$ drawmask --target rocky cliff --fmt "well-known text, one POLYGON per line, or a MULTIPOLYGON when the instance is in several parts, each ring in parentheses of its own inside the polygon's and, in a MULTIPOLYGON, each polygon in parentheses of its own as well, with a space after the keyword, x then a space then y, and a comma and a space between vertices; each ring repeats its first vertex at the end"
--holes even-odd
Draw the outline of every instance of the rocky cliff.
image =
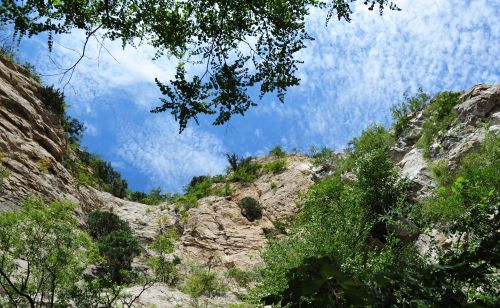
MULTIPOLYGON (((9 61, 0 58, 0 139, 1 165, 9 172, 0 187, 0 210, 15 207, 24 197, 39 196, 49 199, 67 199, 79 204, 78 214, 82 219, 86 213, 95 209, 105 209, 115 212, 129 223, 144 245, 148 244, 165 228, 182 224, 181 240, 177 243, 176 252, 183 261, 192 260, 199 263, 213 262, 214 267, 218 270, 235 267, 245 271, 260 263, 259 254, 265 245, 268 237, 284 236, 275 231, 285 222, 289 222, 299 209, 299 195, 316 181, 328 174, 323 168, 312 168, 310 159, 304 155, 295 154, 286 156, 287 169, 279 173, 263 173, 252 183, 234 183, 231 197, 208 196, 199 200, 199 206, 187 210, 187 219, 182 221, 173 204, 151 206, 120 199, 90 187, 78 185, 65 166, 65 154, 67 150, 67 139, 59 118, 45 108, 39 97, 40 84, 28 77, 24 69, 9 61), (242 215, 238 202, 245 197, 252 197, 259 201, 263 209, 262 219, 250 221, 242 215)), ((461 94, 461 104, 454 107, 455 119, 447 129, 438 133, 430 147, 427 158, 417 143, 422 134, 422 126, 428 116, 422 111, 412 115, 408 127, 391 149, 392 156, 398 167, 415 185, 414 198, 419 199, 429 194, 435 186, 430 171, 430 165, 439 160, 444 160, 452 170, 465 153, 478 146, 487 131, 497 135, 500 130, 500 85, 477 85, 461 94)), ((148 290, 139 301, 145 305, 172 306, 189 302, 189 297, 168 287, 159 285, 148 290)), ((212 301, 216 305, 224 305, 236 299, 229 293, 225 298, 212 301)), ((263 163, 271 161, 272 157, 262 157, 257 160, 263 163)))

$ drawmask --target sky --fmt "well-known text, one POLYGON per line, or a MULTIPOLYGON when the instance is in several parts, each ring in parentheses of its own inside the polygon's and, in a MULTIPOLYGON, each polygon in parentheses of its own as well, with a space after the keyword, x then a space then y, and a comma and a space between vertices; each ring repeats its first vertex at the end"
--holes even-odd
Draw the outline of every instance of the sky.
MULTIPOLYGON (((362 5, 356 6, 351 23, 332 19, 326 27, 326 12, 314 8, 307 20, 307 28, 315 39, 297 56, 305 62, 300 66, 301 84, 288 91, 285 104, 270 95, 266 96, 243 117, 237 115, 225 126, 210 126, 211 118, 202 118, 199 127, 193 121, 182 134, 178 135, 178 125, 169 113, 151 114, 149 110, 159 105, 160 92, 154 81, 154 77, 167 82, 174 76, 176 63, 174 59, 163 58, 153 61, 154 49, 148 46, 122 49, 121 42, 105 42, 105 50, 96 42, 91 42, 85 57, 78 65, 69 85, 65 87, 66 99, 69 105, 68 114, 84 122, 88 129, 81 144, 111 163, 128 180, 130 189, 147 191, 158 186, 165 192, 180 192, 193 176, 221 174, 228 165, 224 153, 236 153, 241 156, 262 155, 278 144, 289 151, 307 152, 311 146, 325 146, 339 150, 372 123, 391 125, 390 107, 400 102, 404 92, 415 93, 418 87, 431 94, 446 90, 462 91, 478 83, 499 83, 500 76, 500 0, 398 0, 397 4, 403 11, 386 11, 382 17, 362 5)), ((77 59, 84 40, 82 33, 77 32, 56 38, 53 53, 48 53, 46 40, 41 36, 24 40, 20 47, 19 58, 35 64, 45 83, 62 87, 65 83, 57 76, 52 76, 61 67, 68 67, 77 59)))

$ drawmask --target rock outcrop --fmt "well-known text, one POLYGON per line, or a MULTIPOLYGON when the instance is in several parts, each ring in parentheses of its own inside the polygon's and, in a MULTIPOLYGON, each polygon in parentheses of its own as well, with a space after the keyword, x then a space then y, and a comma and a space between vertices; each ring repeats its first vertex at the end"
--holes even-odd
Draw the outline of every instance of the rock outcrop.
POLYGON ((464 92, 459 98, 463 101, 452 109, 457 116, 448 129, 438 133, 430 149, 430 154, 429 158, 424 158, 422 150, 416 144, 422 133, 422 126, 426 119, 424 111, 416 113, 409 121, 409 126, 404 135, 399 138, 391 150, 393 158, 403 173, 416 184, 415 198, 420 199, 428 195, 435 186, 430 171, 430 167, 433 162, 440 160, 444 160, 453 171, 458 165, 462 156, 474 148, 478 147, 488 131, 494 134, 498 134, 500 130, 500 84, 494 85, 479 84, 464 92))
MULTIPOLYGON (((181 220, 172 204, 151 206, 120 199, 95 189, 77 184, 65 166, 67 139, 58 116, 48 111, 40 100, 38 95, 41 85, 27 76, 27 72, 21 67, 0 57, 0 150, 1 166, 9 173, 0 187, 0 211, 14 207, 24 198, 31 196, 39 196, 49 199, 67 199, 79 204, 77 215, 81 218, 93 209, 103 209, 112 211, 128 222, 143 244, 148 245, 164 227, 181 225, 181 220)), ((232 267, 248 270, 260 262, 260 254, 268 237, 279 237, 284 225, 299 211, 297 198, 317 180, 328 175, 328 169, 312 168, 309 158, 304 155, 293 154, 286 157, 287 169, 279 173, 263 173, 252 184, 232 183, 233 194, 228 197, 209 196, 199 200, 199 206, 189 210, 186 221, 182 222, 182 234, 176 252, 185 261, 190 260, 200 263, 210 263, 216 271, 232 267), (263 210, 262 218, 250 221, 242 213, 238 203, 245 197, 251 197, 259 201, 263 210)), ((456 118, 449 128, 439 133, 430 149, 430 156, 426 159, 416 143, 422 134, 422 126, 426 119, 425 112, 416 113, 411 117, 408 128, 391 149, 393 159, 404 175, 415 183, 414 198, 418 200, 430 194, 435 186, 430 170, 432 162, 443 159, 451 169, 455 169, 463 155, 480 144, 487 131, 498 135, 500 131, 500 85, 487 85, 481 84, 473 87, 461 95, 463 102, 454 107, 456 118)), ((146 291, 140 301, 142 305, 155 305, 159 307, 183 306, 188 305, 191 299, 186 295, 162 285, 158 285, 146 291)), ((425 251, 430 244, 429 236, 440 239, 445 243, 450 240, 436 230, 420 237, 420 250, 425 251)), ((234 300, 234 296, 211 300, 211 304, 224 306, 234 300)), ((343 181, 357 181, 355 174, 347 173, 341 176, 343 181)), ((274 159, 270 157, 262 157, 257 160, 263 164, 274 159)), ((130 292, 137 292, 138 288, 130 288, 130 292)))
MULTIPOLYGON (((299 193, 307 189, 312 183, 309 159, 303 155, 291 155, 286 158, 288 168, 279 174, 264 174, 252 183, 235 185, 235 193, 230 197, 219 197, 211 196, 200 200, 200 206, 189 210, 189 216, 181 243, 180 251, 184 257, 201 261, 216 260, 216 265, 222 265, 226 267, 234 266, 243 270, 251 268, 260 261, 259 255, 266 242, 266 236, 276 230, 275 224, 282 222, 288 222, 296 213, 298 209, 295 201, 299 193), (252 222, 242 215, 238 202, 245 197, 251 197, 259 201, 263 209, 263 217, 252 222)), ((260 159, 260 162, 266 162, 270 158, 260 159)))

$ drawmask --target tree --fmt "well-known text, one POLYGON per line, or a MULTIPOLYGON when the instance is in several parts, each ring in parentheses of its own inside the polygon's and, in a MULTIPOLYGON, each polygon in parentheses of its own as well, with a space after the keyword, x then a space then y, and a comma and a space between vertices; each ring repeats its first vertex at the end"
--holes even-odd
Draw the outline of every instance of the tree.
MULTIPOLYGON (((3 212, 0 216, 0 289, 8 298, 9 306, 19 307, 60 306, 66 306, 70 300, 69 296, 74 290, 83 272, 93 259, 95 248, 87 234, 77 228, 77 222, 70 212, 75 206, 68 202, 58 201, 46 204, 38 200, 29 200, 23 203, 20 211, 3 212)), ((2 303, 0 296, 0 307, 2 303)))
MULTIPOLYGON (((129 0, 65 1, 61 0, 39 1, 3 0, 0 7, 0 23, 13 27, 15 36, 19 39, 43 33, 48 33, 48 48, 52 49, 54 34, 69 33, 74 29, 86 30, 86 40, 79 60, 65 72, 72 72, 79 61, 84 58, 87 44, 92 37, 102 44, 99 38, 122 41, 123 46, 147 43, 156 48, 156 58, 166 55, 180 59, 175 77, 168 85, 156 79, 156 83, 165 96, 152 112, 168 111, 174 116, 182 131, 191 119, 198 121, 198 115, 215 115, 214 125, 224 124, 235 114, 243 115, 252 106, 256 106, 255 99, 248 94, 249 88, 256 86, 260 89, 259 99, 268 93, 276 94, 283 103, 287 89, 299 84, 300 79, 297 75, 297 66, 301 61, 295 58, 298 52, 306 47, 306 42, 314 39, 305 30, 305 19, 312 7, 328 10, 327 23, 333 16, 347 21, 351 20, 353 0, 195 0, 178 1, 172 0, 149 0, 135 1, 129 0), (199 74, 192 74, 202 68, 199 74)), ((400 10, 395 4, 387 0, 363 1, 370 11, 377 7, 380 14, 386 9, 400 10)))

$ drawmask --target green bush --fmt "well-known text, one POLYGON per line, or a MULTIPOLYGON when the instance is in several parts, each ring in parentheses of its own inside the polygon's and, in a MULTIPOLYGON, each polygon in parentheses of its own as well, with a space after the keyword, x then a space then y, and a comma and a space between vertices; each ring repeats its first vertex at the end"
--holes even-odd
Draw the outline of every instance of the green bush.
POLYGON ((9 176, 10 173, 4 168, 1 165, 0 167, 0 187, 2 184, 4 179, 9 176))
POLYGON ((277 145, 279 146, 274 147, 268 154, 274 156, 278 158, 282 158, 286 157, 286 152, 282 150, 281 146, 277 145))
POLYGON ((408 125, 411 115, 424 109, 426 102, 429 100, 430 96, 424 92, 423 92, 422 88, 419 88, 417 94, 411 97, 407 91, 403 95, 403 101, 399 105, 395 105, 391 107, 391 111, 394 123, 393 122, 393 127, 395 131, 396 137, 400 136, 406 129, 408 125))
POLYGON ((49 161, 45 160, 38 160, 36 163, 37 169, 41 172, 45 174, 48 174, 51 167, 51 165, 49 161))
POLYGON ((132 231, 128 223, 124 221, 118 216, 112 212, 96 210, 90 213, 87 218, 86 223, 87 229, 90 235, 96 240, 112 232, 117 231, 121 231, 131 233, 132 231))
POLYGON ((430 147, 434 141, 437 134, 442 131, 448 128, 457 115, 452 111, 453 107, 460 103, 460 93, 456 92, 441 92, 429 103, 424 112, 428 119, 422 124, 422 135, 417 143, 417 144, 423 151, 424 157, 428 158, 430 155, 430 147))
POLYGON ((329 165, 331 160, 334 156, 334 151, 326 147, 323 147, 319 149, 316 147, 311 147, 309 156, 312 158, 311 162, 314 167, 329 165))
POLYGON ((264 164, 263 167, 264 172, 269 173, 271 173, 275 174, 283 172, 287 168, 287 164, 286 160, 282 159, 278 159, 264 164))
POLYGON ((105 263, 101 265, 101 270, 104 275, 108 275, 113 283, 121 284, 130 281, 131 269, 131 264, 134 257, 140 254, 142 250, 139 243, 133 234, 129 225, 115 214, 110 212, 102 211, 95 211, 89 214, 86 223, 90 234, 97 243, 101 256, 105 259, 105 263))
POLYGON ((164 235, 159 235, 153 242, 150 246, 156 253, 157 255, 151 257, 150 261, 152 269, 157 279, 157 280, 170 285, 175 283, 178 277, 177 271, 175 267, 179 262, 178 259, 169 260, 168 255, 174 252, 174 246, 175 242, 179 240, 179 236, 174 228, 169 228, 164 235))
POLYGON ((223 293, 226 289, 218 276, 215 272, 211 272, 206 270, 201 267, 192 267, 191 272, 186 279, 184 287, 183 286, 182 291, 196 298, 204 295, 211 297, 223 293))
POLYGON ((130 282, 132 278, 131 276, 132 264, 133 259, 141 253, 142 249, 139 243, 131 232, 123 231, 112 231, 112 232, 104 235, 98 238, 97 242, 101 256, 105 258, 106 262, 103 266, 104 273, 109 274, 113 283, 121 284, 130 282))
POLYGON ((0 294, 6 296, 8 301, 5 307, 39 307, 43 306, 66 307, 76 299, 72 295, 83 275, 84 270, 95 261, 95 248, 88 234, 78 229, 76 220, 72 213, 75 206, 69 202, 57 201, 46 204, 39 200, 27 200, 21 204, 20 210, 0 212, 0 294), (43 305, 39 302, 41 298, 45 299, 43 305), (25 266, 20 266, 21 259, 25 266))
POLYGON ((257 219, 261 219, 262 217, 262 208, 259 202, 255 199, 251 197, 245 197, 240 200, 239 206, 241 210, 242 215, 246 217, 251 222, 257 219))
POLYGON ((262 167, 258 162, 253 162, 251 157, 247 157, 249 158, 242 159, 239 164, 237 170, 233 171, 230 177, 230 181, 235 182, 249 183, 254 181, 257 177, 262 167))
POLYGON ((64 93, 58 89, 55 89, 53 85, 51 86, 43 86, 39 88, 39 96, 40 100, 44 103, 48 110, 58 115, 62 120, 65 114, 66 104, 64 100, 64 93))
POLYGON ((157 205, 161 203, 171 199, 171 195, 168 193, 162 194, 160 188, 157 188, 153 189, 148 193, 147 194, 143 192, 138 191, 134 192, 128 191, 127 194, 127 199, 131 201, 145 204, 150 205, 157 205))
POLYGON ((225 276, 234 280, 240 287, 244 288, 248 287, 248 286, 251 281, 251 279, 248 273, 237 268, 233 266, 234 267, 230 267, 225 273, 225 276))
POLYGON ((63 123, 63 127, 66 131, 68 140, 70 143, 79 144, 81 140, 83 137, 84 132, 86 128, 84 124, 77 119, 68 116, 63 123))

